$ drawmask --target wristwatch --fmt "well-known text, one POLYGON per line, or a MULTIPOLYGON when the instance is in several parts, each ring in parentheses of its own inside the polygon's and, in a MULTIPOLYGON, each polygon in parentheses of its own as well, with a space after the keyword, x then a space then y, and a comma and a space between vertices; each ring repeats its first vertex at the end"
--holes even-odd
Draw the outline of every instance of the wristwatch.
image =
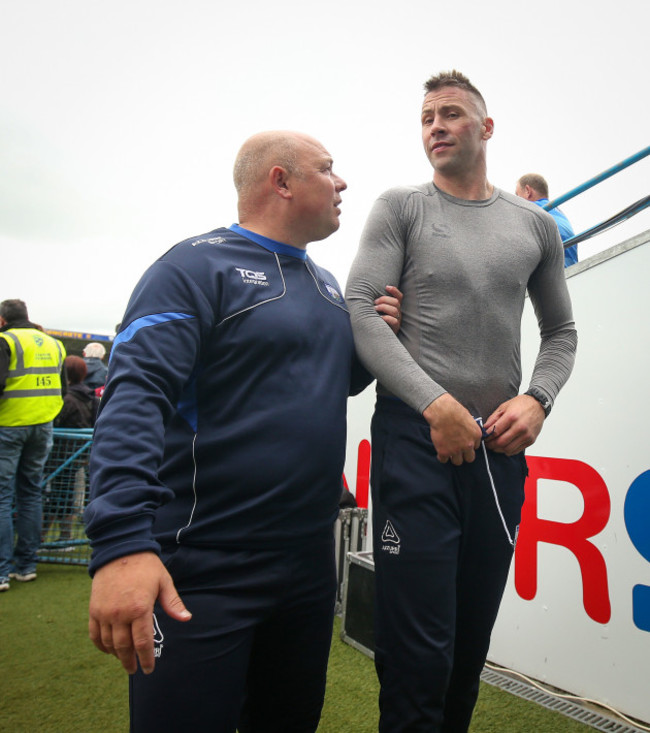
POLYGON ((552 404, 549 398, 542 392, 534 387, 530 387, 524 394, 531 396, 539 402, 543 409, 546 417, 550 414, 552 408, 552 404))

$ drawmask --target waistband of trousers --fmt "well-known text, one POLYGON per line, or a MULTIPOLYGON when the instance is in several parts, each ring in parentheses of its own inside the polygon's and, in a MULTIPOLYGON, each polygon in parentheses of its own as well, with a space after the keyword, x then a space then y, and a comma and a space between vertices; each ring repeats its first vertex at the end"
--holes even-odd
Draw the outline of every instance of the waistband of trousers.
POLYGON ((427 425, 425 418, 419 413, 397 397, 385 396, 378 396, 375 405, 375 410, 377 413, 388 414, 415 421, 427 425))

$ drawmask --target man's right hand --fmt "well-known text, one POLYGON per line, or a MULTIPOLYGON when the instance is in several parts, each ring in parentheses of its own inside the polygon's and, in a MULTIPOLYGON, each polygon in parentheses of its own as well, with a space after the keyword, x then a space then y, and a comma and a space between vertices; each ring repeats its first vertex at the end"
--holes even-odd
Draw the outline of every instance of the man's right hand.
POLYGON ((121 557, 101 567, 95 574, 92 585, 89 612, 89 636, 99 651, 116 655, 129 675, 136 672, 138 658, 143 672, 148 675, 154 670, 153 625, 153 608, 156 598, 170 617, 179 621, 189 621, 191 616, 178 595, 171 577, 157 555, 149 551, 121 557))
POLYGON ((423 415, 429 424, 430 428, 431 439, 436 449, 438 460, 443 463, 449 461, 458 466, 465 462, 473 462, 475 458, 475 452, 481 445, 482 431, 468 410, 449 394, 445 393, 435 400, 424 410, 423 415))

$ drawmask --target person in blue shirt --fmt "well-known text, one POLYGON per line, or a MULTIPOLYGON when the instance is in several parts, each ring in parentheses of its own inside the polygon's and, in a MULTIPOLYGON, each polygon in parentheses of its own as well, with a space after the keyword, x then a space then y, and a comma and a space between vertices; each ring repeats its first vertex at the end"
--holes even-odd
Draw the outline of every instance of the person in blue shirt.
MULTIPOLYGON (((530 173, 521 177, 517 182, 515 190, 516 195, 529 201, 533 202, 542 207, 549 203, 549 190, 547 181, 540 174, 530 173)), ((549 211, 557 223, 561 239, 563 243, 574 236, 574 231, 566 215, 558 207, 549 211)), ((577 244, 564 249, 564 264, 565 268, 578 262, 577 244)))
MULTIPOLYGON (((334 172, 332 157, 318 141, 299 132, 262 132, 242 146, 233 168, 240 222, 182 241, 159 258, 145 273, 133 292, 112 349, 109 374, 96 426, 90 465, 91 497, 84 519, 92 547, 89 634, 99 650, 116 655, 130 676, 131 731, 315 732, 323 703, 336 588, 333 524, 338 514, 345 446, 347 396, 364 388, 373 379, 357 360, 347 307, 336 279, 307 256, 307 243, 324 239, 338 229, 344 181, 334 172)), ((376 304, 389 328, 400 328, 399 290, 390 286, 376 304)))

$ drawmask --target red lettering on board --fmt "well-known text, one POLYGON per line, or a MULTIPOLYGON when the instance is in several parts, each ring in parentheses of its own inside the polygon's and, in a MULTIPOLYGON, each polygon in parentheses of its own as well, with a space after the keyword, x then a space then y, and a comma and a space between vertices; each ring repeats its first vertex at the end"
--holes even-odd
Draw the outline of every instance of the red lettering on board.
POLYGON ((356 493, 355 494, 358 507, 363 508, 367 508, 368 504, 370 477, 371 447, 369 440, 362 440, 359 445, 358 451, 357 468, 356 493))
POLYGON ((525 486, 526 494, 515 555, 515 586, 518 593, 524 600, 533 600, 537 591, 537 546, 541 541, 565 547, 574 554, 579 563, 583 586, 583 605, 588 616, 598 623, 606 623, 610 620, 611 612, 606 565, 602 553, 588 540, 604 529, 609 519, 611 504, 606 484, 600 475, 589 465, 577 460, 527 456, 529 475, 525 486), (578 488, 584 498, 584 512, 576 522, 568 523, 540 519, 537 514, 538 482, 541 478, 569 482, 578 488))
MULTIPOLYGON (((364 439, 359 444, 357 462, 357 470, 355 496, 358 508, 368 508, 370 472, 371 452, 370 442, 364 439)), ((344 474, 343 476, 343 484, 345 488, 349 490, 349 486, 344 474)))

